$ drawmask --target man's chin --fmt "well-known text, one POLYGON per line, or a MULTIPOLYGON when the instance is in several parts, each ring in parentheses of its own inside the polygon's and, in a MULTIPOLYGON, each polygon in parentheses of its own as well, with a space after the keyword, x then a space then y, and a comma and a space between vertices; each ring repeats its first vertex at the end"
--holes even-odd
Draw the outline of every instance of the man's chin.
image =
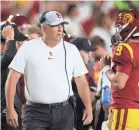
POLYGON ((62 37, 57 37, 56 39, 57 41, 61 41, 62 37))

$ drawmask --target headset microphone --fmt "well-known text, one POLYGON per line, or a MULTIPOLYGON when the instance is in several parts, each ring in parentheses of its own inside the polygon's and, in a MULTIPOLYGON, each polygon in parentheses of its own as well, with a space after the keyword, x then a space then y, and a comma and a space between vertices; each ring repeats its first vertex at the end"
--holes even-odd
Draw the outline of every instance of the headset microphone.
POLYGON ((71 36, 72 35, 68 34, 67 33, 64 29, 63 32, 65 34, 64 37, 66 38, 70 38, 71 36))

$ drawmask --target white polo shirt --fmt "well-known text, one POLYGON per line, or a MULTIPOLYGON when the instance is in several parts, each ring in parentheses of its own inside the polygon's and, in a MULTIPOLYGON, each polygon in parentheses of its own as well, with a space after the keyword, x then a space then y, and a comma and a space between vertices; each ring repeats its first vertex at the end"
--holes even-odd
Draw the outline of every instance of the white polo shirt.
MULTIPOLYGON (((37 38, 26 42, 21 46, 13 60, 9 66, 12 69, 23 74, 24 74, 25 82, 25 93, 26 99, 33 102, 42 103, 55 103, 62 102, 66 100, 67 100, 69 93, 69 87, 65 70, 65 53, 63 43, 63 39, 58 45, 54 46, 56 47, 50 48, 43 42, 42 38, 37 38)), ((88 72, 86 68, 78 50, 74 45, 64 41, 67 55, 66 54, 67 59, 66 63, 69 82, 70 82, 70 95, 73 95, 73 93, 71 85, 71 81, 73 77, 77 77, 85 74, 88 72)))

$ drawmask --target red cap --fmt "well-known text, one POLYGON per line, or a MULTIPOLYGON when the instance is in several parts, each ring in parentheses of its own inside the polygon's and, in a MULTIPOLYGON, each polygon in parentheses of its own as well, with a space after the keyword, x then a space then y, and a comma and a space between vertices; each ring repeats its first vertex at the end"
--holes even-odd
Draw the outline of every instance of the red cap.
POLYGON ((30 24, 28 18, 25 16, 17 14, 17 15, 14 16, 12 15, 9 16, 8 21, 13 22, 18 26, 19 26, 19 27, 24 25, 25 24, 30 24))

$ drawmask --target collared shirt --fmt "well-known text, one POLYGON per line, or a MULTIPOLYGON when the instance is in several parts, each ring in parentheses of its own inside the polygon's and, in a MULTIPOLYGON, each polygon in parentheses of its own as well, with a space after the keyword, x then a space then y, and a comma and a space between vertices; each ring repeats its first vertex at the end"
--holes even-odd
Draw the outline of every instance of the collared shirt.
POLYGON ((69 91, 69 87, 68 82, 69 79, 70 87, 70 95, 73 95, 71 84, 71 80, 73 77, 77 77, 85 74, 88 72, 86 68, 78 50, 75 46, 69 43, 64 41, 65 46, 66 50, 66 69, 65 68, 65 52, 63 44, 63 40, 53 48, 49 48, 43 41, 42 38, 37 38, 26 42, 22 45, 11 63, 9 67, 18 72, 24 74, 25 82, 25 93, 26 99, 33 102, 42 103, 55 103, 62 102, 68 99, 69 91), (68 77, 68 81, 67 79, 66 71, 64 71, 67 69, 68 77))

